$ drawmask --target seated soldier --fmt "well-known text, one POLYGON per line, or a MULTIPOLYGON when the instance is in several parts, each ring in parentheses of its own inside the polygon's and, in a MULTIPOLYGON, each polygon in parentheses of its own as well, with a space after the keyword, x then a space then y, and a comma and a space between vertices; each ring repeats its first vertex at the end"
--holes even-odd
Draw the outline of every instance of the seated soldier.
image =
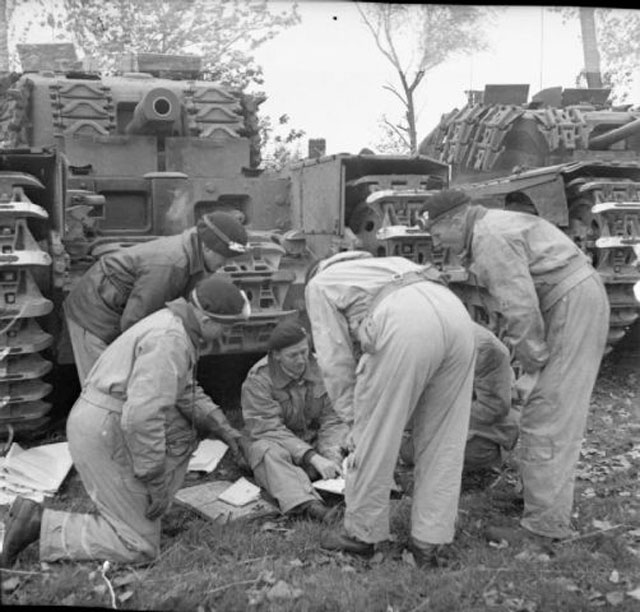
MULTIPOLYGON (((474 375, 473 400, 471 409, 469 429, 465 451, 463 471, 467 473, 500 466, 502 462, 502 449, 511 451, 517 442, 519 427, 519 412, 511 407, 513 376, 508 349, 492 332, 478 324, 473 324, 476 352, 474 375)), ((402 460, 409 465, 413 465, 413 447, 409 433, 405 433, 401 453, 402 460)))
POLYGON ((348 431, 348 427, 333 410, 322 381, 315 358, 309 353, 309 343, 306 332, 299 322, 286 320, 280 322, 273 331, 268 344, 268 355, 256 363, 249 372, 242 388, 242 410, 246 431, 250 440, 247 456, 257 482, 276 499, 282 512, 291 515, 302 515, 315 520, 328 522, 333 514, 312 485, 312 480, 341 476, 341 444, 348 431))

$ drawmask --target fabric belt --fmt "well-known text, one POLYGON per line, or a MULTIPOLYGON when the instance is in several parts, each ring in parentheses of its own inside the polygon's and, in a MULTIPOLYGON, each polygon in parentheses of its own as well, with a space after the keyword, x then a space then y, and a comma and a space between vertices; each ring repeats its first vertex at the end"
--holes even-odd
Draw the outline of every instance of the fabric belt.
POLYGON ((368 314, 371 314, 382 301, 391 294, 400 289, 418 282, 427 281, 435 282, 444 285, 446 285, 440 272, 436 267, 431 264, 427 264, 419 271, 412 271, 401 274, 397 274, 393 276, 391 281, 383 286, 373 297, 369 305, 368 314))
POLYGON ((586 262, 583 266, 560 281, 549 291, 540 297, 540 305, 541 311, 545 312, 551 308, 565 295, 578 284, 596 273, 595 269, 586 262))
POLYGON ((81 391, 81 398, 95 406, 110 411, 120 413, 122 412, 123 400, 97 390, 89 385, 88 385, 81 391))

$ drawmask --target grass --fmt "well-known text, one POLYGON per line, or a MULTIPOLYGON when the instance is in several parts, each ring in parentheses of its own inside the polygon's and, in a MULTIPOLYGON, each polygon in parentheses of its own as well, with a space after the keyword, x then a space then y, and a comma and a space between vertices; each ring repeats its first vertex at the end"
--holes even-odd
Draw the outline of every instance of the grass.
MULTIPOLYGON (((410 498, 392 499, 392 528, 395 538, 369 561, 321 551, 318 544, 323 527, 307 521, 276 520, 220 524, 209 522, 177 505, 163 519, 162 555, 148 567, 112 566, 104 580, 99 562, 39 564, 35 544, 24 552, 13 572, 3 572, 3 605, 76 605, 126 609, 147 610, 192 610, 197 612, 246 610, 303 611, 464 611, 529 612, 601 610, 630 611, 640 609, 640 602, 627 593, 640 587, 640 492, 638 474, 640 466, 640 392, 637 371, 621 370, 612 359, 603 365, 592 401, 592 408, 579 467, 573 519, 579 537, 548 549, 529 545, 489 546, 482 536, 485 525, 516 522, 522 507, 516 491, 517 479, 510 461, 502 474, 490 473, 465 479, 459 513, 458 530, 448 567, 429 571, 416 569, 406 551, 410 498)), ((71 475, 50 506, 85 512, 91 506, 76 475, 71 475)), ((239 475, 226 457, 215 477, 231 479, 239 475)))

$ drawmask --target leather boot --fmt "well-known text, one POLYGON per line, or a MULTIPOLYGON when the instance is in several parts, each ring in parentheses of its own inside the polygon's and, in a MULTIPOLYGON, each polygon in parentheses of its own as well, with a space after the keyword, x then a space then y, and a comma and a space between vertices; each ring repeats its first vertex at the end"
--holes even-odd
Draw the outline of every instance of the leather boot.
POLYGON ((326 550, 331 550, 366 556, 371 556, 374 552, 374 544, 361 541, 348 535, 344 529, 337 531, 327 531, 321 536, 320 547, 326 550))
POLYGON ((0 566, 4 568, 12 567, 18 555, 30 544, 39 539, 43 509, 41 504, 26 498, 18 496, 11 505, 8 518, 5 527, 5 532, 0 566))
POLYGON ((446 562, 442 555, 444 546, 442 545, 419 542, 412 537, 409 542, 409 549, 413 556, 418 568, 433 568, 446 566, 446 562))

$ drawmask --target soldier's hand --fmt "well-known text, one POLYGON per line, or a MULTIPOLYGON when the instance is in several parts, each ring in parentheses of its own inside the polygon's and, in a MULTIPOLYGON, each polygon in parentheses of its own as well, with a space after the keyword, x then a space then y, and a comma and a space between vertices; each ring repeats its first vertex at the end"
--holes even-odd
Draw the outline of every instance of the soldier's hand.
POLYGON ((228 445, 234 460, 241 470, 249 472, 250 468, 248 461, 248 456, 247 451, 249 444, 248 440, 243 436, 238 437, 231 437, 225 441, 228 445))
POLYGON ((145 482, 149 497, 149 505, 144 515, 150 520, 154 521, 158 519, 168 510, 171 500, 166 481, 165 475, 163 474, 145 482))
POLYGON ((336 463, 326 458, 319 454, 316 454, 311 458, 310 463, 320 474, 323 479, 335 478, 342 475, 341 467, 336 463))

